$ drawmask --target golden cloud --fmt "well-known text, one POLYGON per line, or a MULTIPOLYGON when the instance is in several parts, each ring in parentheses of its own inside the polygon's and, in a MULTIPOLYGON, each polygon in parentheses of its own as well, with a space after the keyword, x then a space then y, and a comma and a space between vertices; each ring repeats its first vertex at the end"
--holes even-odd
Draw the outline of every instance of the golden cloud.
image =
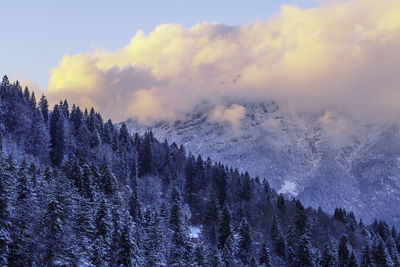
POLYGON ((64 97, 82 106, 94 106, 107 116, 117 120, 135 117, 143 121, 173 118, 206 100, 212 103, 226 105, 227 100, 231 102, 272 100, 306 110, 314 110, 334 107, 356 116, 391 114, 400 115, 400 77, 397 73, 400 65, 398 49, 400 45, 400 0, 355 0, 327 2, 315 8, 302 9, 295 6, 283 5, 279 13, 266 21, 250 23, 235 27, 212 23, 202 23, 187 29, 177 24, 162 24, 147 35, 140 31, 134 35, 127 46, 117 51, 97 50, 86 53, 63 57, 58 66, 52 69, 47 91, 49 99, 55 102, 64 97))

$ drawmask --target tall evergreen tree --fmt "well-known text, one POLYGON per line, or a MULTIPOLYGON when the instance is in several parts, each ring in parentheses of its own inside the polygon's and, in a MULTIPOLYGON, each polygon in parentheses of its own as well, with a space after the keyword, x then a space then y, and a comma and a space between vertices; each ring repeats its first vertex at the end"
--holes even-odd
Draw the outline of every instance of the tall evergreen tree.
POLYGON ((296 256, 297 258, 297 266, 302 267, 306 267, 315 266, 315 263, 313 254, 313 250, 310 238, 307 232, 301 236, 296 256))
POLYGON ((218 235, 218 247, 221 251, 224 247, 226 241, 231 234, 231 218, 230 211, 227 205, 224 205, 224 206, 220 214, 219 220, 218 235))
POLYGON ((267 247, 266 243, 263 243, 259 253, 259 264, 266 267, 270 267, 271 265, 270 260, 270 256, 269 249, 267 247))
POLYGON ((369 245, 370 244, 366 243, 364 248, 362 252, 362 257, 360 266, 363 267, 370 267, 372 266, 372 262, 371 257, 369 245))
POLYGON ((250 226, 246 219, 247 218, 242 218, 241 223, 239 229, 239 233, 238 253, 238 257, 242 263, 242 264, 246 264, 245 265, 249 263, 249 258, 251 251, 251 246, 252 242, 250 232, 251 231, 250 226))
POLYGON ((341 238, 339 242, 338 251, 338 263, 340 267, 345 267, 347 266, 349 261, 349 256, 348 241, 348 237, 345 233, 341 238))
POLYGON ((45 96, 43 94, 42 97, 40 99, 38 106, 42 114, 42 115, 45 125, 48 125, 49 119, 49 107, 48 102, 45 96))
POLYGON ((331 244, 327 244, 324 249, 322 253, 322 257, 320 263, 322 267, 332 267, 337 266, 337 261, 336 257, 335 252, 332 247, 331 244))
POLYGON ((353 250, 349 259, 349 261, 347 266, 350 267, 358 267, 358 264, 353 250))
POLYGON ((50 124, 50 137, 51 143, 50 158, 54 166, 58 166, 62 163, 64 156, 66 147, 65 142, 65 136, 64 121, 63 116, 57 104, 55 106, 51 115, 50 124))

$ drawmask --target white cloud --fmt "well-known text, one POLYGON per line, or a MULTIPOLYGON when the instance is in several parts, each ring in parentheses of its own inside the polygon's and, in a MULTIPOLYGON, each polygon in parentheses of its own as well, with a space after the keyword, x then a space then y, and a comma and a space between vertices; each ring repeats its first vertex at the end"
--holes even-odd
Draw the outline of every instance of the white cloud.
POLYGON ((337 109, 358 119, 377 120, 397 118, 400 114, 400 84, 398 47, 400 47, 400 0, 324 1, 318 8, 304 9, 284 4, 279 13, 266 21, 261 21, 233 27, 211 23, 202 23, 187 29, 177 24, 162 24, 147 36, 139 30, 126 46, 116 51, 96 50, 86 53, 64 56, 57 67, 52 69, 47 92, 49 99, 54 103, 65 97, 82 106, 95 106, 104 116, 119 120, 135 117, 144 121, 173 118, 192 109, 204 100, 220 105, 245 101, 267 101, 274 100, 281 105, 290 104, 297 110, 311 111, 337 109))
POLYGON ((236 104, 232 104, 229 108, 225 108, 227 107, 221 105, 217 105, 214 110, 210 117, 212 121, 213 120, 225 122, 229 122, 232 126, 234 130, 240 130, 240 120, 244 118, 245 114, 245 107, 241 105, 236 104))
POLYGON ((295 197, 298 195, 297 186, 295 183, 287 180, 285 180, 284 183, 281 188, 278 192, 279 193, 285 194, 289 194, 295 197))

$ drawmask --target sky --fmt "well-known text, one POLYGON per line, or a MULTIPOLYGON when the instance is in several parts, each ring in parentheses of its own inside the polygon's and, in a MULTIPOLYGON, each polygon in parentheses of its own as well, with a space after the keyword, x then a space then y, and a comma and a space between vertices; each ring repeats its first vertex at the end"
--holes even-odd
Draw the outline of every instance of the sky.
POLYGON ((208 0, 194 1, 173 0, 169 1, 112 1, 96 0, 46 1, 7 1, 0 6, 3 41, 0 42, 0 73, 8 75, 15 78, 29 80, 43 89, 47 88, 50 68, 56 66, 63 55, 81 53, 96 48, 101 48, 113 50, 123 47, 139 29, 149 34, 156 26, 165 23, 176 23, 188 27, 192 26, 200 22, 216 22, 228 25, 236 25, 257 20, 264 20, 278 11, 281 4, 290 3, 305 7, 314 5, 314 1, 300 0, 295 0, 291 2, 278 0, 242 1, 232 1, 226 0, 212 1, 208 0))
POLYGON ((236 128, 240 128, 240 119, 245 115, 245 102, 276 101, 280 106, 300 112, 314 112, 322 114, 319 120, 325 127, 349 125, 355 120, 363 123, 398 120, 400 116, 400 52, 400 0, 322 0, 289 2, 273 1, 163 1, 138 4, 134 2, 121 2, 117 5, 98 1, 67 2, 63 4, 39 1, 34 4, 9 3, 2 7, 8 27, 3 27, 3 36, 7 36, 6 42, 0 42, 2 71, 30 86, 44 88, 49 101, 53 104, 64 98, 83 107, 93 107, 106 117, 118 121, 133 117, 143 122, 159 120, 174 120, 206 102, 212 106, 210 119, 228 121, 236 128))

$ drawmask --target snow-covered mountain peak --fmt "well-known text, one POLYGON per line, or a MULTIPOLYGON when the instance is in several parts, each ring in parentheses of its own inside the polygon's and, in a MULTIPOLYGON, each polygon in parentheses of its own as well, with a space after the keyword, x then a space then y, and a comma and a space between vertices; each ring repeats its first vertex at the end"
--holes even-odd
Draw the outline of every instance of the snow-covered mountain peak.
POLYGON ((273 102, 252 104, 246 103, 235 103, 225 106, 223 112, 233 108, 233 104, 240 105, 244 111, 240 119, 240 124, 235 126, 226 119, 219 120, 213 116, 216 108, 211 105, 204 105, 173 122, 161 121, 146 125, 133 120, 126 121, 130 131, 142 133, 149 130, 153 131, 154 136, 162 140, 166 138, 171 142, 183 145, 194 154, 201 154, 243 171, 247 171, 252 175, 269 180, 272 186, 280 192, 302 199, 305 203, 316 207, 320 206, 331 212, 337 205, 351 210, 367 219, 379 217, 395 223, 400 219, 400 211, 397 207, 400 203, 400 131, 397 125, 360 125, 339 113, 331 111, 309 114, 300 114, 283 109, 273 102))

